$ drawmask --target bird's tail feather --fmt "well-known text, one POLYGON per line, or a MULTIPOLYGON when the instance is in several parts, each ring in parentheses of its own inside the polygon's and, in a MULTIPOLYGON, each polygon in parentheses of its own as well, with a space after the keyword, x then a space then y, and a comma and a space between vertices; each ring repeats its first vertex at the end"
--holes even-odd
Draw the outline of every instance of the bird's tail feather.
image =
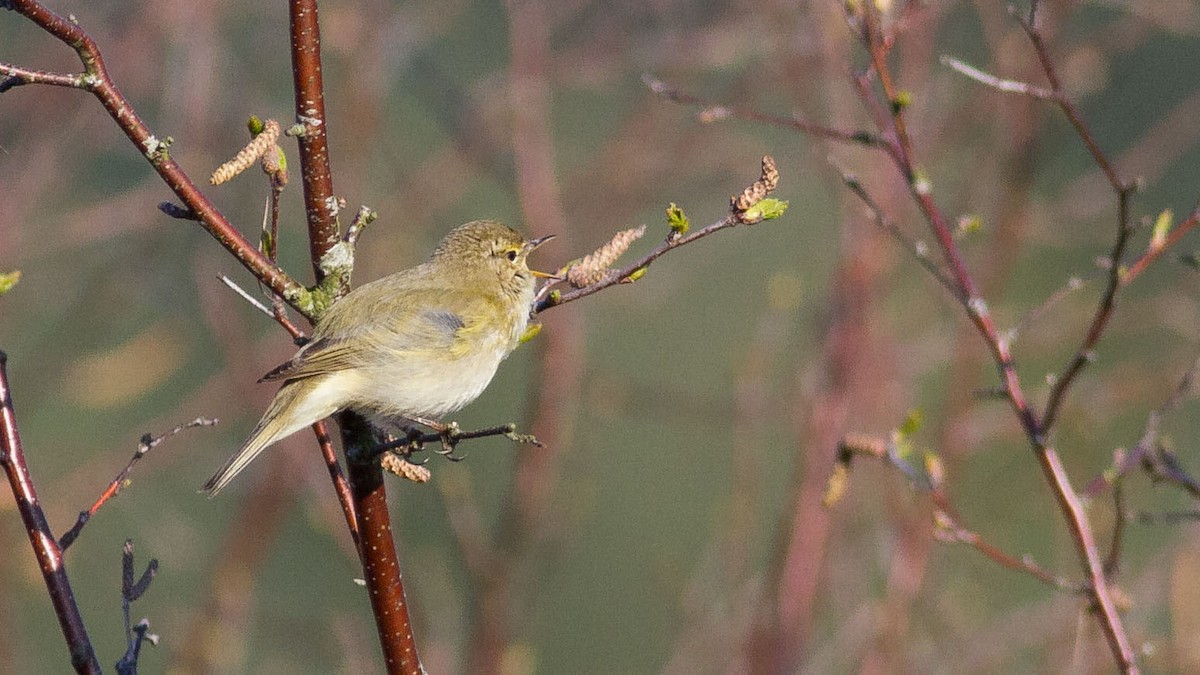
POLYGON ((220 491, 268 446, 336 412, 339 407, 321 399, 325 398, 312 388, 310 382, 300 381, 283 385, 246 442, 200 489, 211 497, 220 491))

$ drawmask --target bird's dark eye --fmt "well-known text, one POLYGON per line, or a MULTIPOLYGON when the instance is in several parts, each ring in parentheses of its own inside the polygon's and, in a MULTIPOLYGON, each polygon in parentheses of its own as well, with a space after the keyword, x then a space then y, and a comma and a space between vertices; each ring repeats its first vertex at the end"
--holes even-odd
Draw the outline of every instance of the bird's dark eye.
POLYGON ((510 262, 514 262, 517 258, 517 251, 509 249, 506 254, 507 258, 510 262))

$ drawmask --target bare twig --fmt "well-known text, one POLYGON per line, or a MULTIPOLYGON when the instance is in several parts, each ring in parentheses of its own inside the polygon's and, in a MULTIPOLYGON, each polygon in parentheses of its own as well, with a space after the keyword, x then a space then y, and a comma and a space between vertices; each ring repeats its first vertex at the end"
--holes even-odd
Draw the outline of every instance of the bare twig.
POLYGON ((1197 359, 1183 376, 1170 396, 1158 407, 1149 414, 1142 433, 1136 445, 1127 452, 1117 451, 1113 465, 1095 477, 1085 488, 1084 493, 1091 498, 1101 496, 1107 489, 1118 487, 1122 479, 1140 465, 1154 481, 1165 482, 1179 486, 1195 498, 1200 498, 1200 483, 1179 466, 1174 454, 1159 440, 1159 428, 1164 417, 1178 408, 1195 393, 1196 380, 1200 375, 1200 359, 1197 359))
POLYGON ((165 433, 155 437, 148 433, 142 437, 137 448, 128 463, 109 484, 96 501, 86 510, 80 512, 75 523, 59 540, 59 547, 65 551, 76 539, 84 527, 106 502, 117 495, 130 482, 129 477, 137 463, 151 450, 164 441, 186 429, 204 426, 212 426, 218 423, 218 419, 198 417, 192 421, 178 425, 165 433))
POLYGON ((132 603, 139 599, 147 590, 157 571, 158 563, 157 559, 151 559, 142 575, 134 582, 134 567, 133 544, 131 540, 125 540, 122 553, 122 609, 126 634, 127 650, 115 666, 119 675, 136 675, 140 652, 143 642, 148 641, 157 646, 158 636, 149 633, 149 622, 143 618, 136 626, 132 624, 130 611, 132 603))
POLYGON ((22 448, 7 371, 7 355, 0 350, 0 459, 40 569, 69 651, 72 668, 78 673, 99 674, 101 670, 74 597, 62 552, 51 530, 40 505, 22 448))
POLYGON ((978 69, 954 57, 947 55, 942 55, 940 59, 942 63, 973 80, 1003 92, 1024 94, 1036 98, 1046 100, 1056 100, 1055 92, 1024 82, 1004 79, 978 69))
POLYGON ((844 185, 861 200, 871 213, 875 225, 891 237, 908 253, 958 301, 964 301, 959 288, 936 263, 928 256, 928 244, 910 237, 888 218, 877 202, 866 190, 857 176, 840 168, 844 185))
POLYGON ((935 536, 943 542, 966 544, 1002 567, 1027 574, 1057 590, 1073 593, 1087 593, 1090 589, 1048 572, 1028 555, 1019 557, 1011 555, 987 541, 979 534, 961 525, 961 519, 948 496, 941 486, 942 479, 927 467, 923 468, 914 467, 904 459, 893 441, 853 434, 844 438, 838 447, 838 463, 830 480, 831 495, 826 497, 835 499, 845 487, 853 457, 860 456, 875 459, 903 475, 915 491, 928 495, 938 509, 934 512, 935 536))
POLYGON ((232 290, 252 306, 270 318, 276 318, 275 314, 271 308, 269 308, 256 298, 255 298, 248 292, 240 287, 235 281, 223 274, 219 274, 218 278, 221 282, 232 290))
POLYGON ((869 132, 861 131, 847 131, 830 127, 799 118, 772 115, 751 109, 730 106, 706 100, 683 91, 648 74, 643 74, 642 81, 651 91, 667 100, 686 105, 700 106, 704 109, 697 115, 701 120, 706 122, 729 117, 791 129, 810 135, 837 141, 871 147, 884 145, 883 140, 869 132))

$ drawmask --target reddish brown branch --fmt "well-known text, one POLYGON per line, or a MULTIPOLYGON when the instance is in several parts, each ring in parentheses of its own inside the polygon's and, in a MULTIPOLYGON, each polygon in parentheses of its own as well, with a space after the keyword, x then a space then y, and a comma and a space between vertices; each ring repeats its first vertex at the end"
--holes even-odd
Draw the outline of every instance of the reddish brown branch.
POLYGON ((831 489, 844 490, 854 456, 861 456, 873 459, 902 474, 916 491, 928 495, 937 509, 934 513, 935 537, 944 542, 966 544, 1002 567, 1030 575, 1054 589, 1075 593, 1088 592, 1087 588, 1057 576, 1047 570, 1027 555, 1019 557, 1009 554, 961 524, 961 517, 941 484, 940 476, 932 475, 928 469, 914 467, 904 460, 895 444, 881 439, 851 433, 838 444, 838 466, 830 483, 831 489))
MULTIPOLYGON (((394 673, 418 673, 422 669, 417 653, 405 599, 400 569, 392 536, 382 473, 377 460, 355 462, 351 458, 355 445, 351 439, 373 446, 365 419, 346 411, 337 417, 346 451, 350 490, 348 496, 327 437, 318 434, 329 471, 348 521, 353 517, 350 534, 355 534, 378 632, 388 670, 394 673)), ((324 279, 320 261, 339 238, 336 216, 338 205, 334 196, 328 152, 320 46, 320 34, 316 0, 290 0, 289 13, 296 115, 305 130, 300 137, 300 161, 307 219, 311 262, 318 282, 324 279)))
POLYGON ((40 505, 24 455, 19 435, 12 396, 7 374, 7 355, 0 350, 0 464, 2 464, 49 594, 53 607, 69 649, 72 668, 78 673, 99 674, 101 670, 74 597, 65 566, 62 549, 58 546, 40 505))
POLYGON ((315 423, 312 428, 322 452, 330 477, 347 522, 348 530, 361 557, 362 551, 358 521, 354 496, 346 477, 342 473, 328 428, 328 423, 323 420, 315 423))
POLYGON ((1018 21, 1024 30, 1034 48, 1055 100, 1105 176, 1113 190, 1119 195, 1134 191, 1134 184, 1120 178, 1113 164, 1102 150, 1087 126, 1074 103, 1064 92, 1057 70, 1044 39, 1036 24, 1036 17, 1032 11, 1028 19, 1017 16, 1018 21))
POLYGON ((327 121, 325 112, 320 47, 320 33, 316 0, 290 0, 289 13, 296 119, 305 129, 298 139, 302 178, 309 233, 310 256, 317 282, 324 277, 319 261, 338 239, 337 207, 334 196, 327 141, 327 121))
POLYGON ((1057 376, 1049 394, 1042 418, 1043 430, 1047 432, 1052 429, 1070 387, 1083 368, 1095 358, 1095 350, 1113 314, 1117 293, 1122 286, 1122 268, 1120 262, 1128 245, 1132 232, 1129 222, 1129 191, 1121 191, 1118 196, 1119 202, 1119 213, 1118 234, 1108 259, 1109 266, 1107 283, 1082 343, 1062 373, 1057 376))
POLYGON ((360 540, 359 546, 365 580, 388 672, 409 675, 418 675, 423 672, 411 626, 399 563, 390 526, 390 519, 382 470, 378 461, 370 451, 375 445, 370 428, 360 416, 342 413, 338 417, 346 450, 350 487, 354 503, 360 540))

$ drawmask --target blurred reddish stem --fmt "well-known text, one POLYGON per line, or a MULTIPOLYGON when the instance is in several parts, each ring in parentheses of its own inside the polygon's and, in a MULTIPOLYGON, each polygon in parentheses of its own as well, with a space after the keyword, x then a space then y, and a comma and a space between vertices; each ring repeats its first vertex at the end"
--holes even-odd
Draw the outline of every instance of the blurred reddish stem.
POLYGON ((40 3, 33 0, 10 0, 12 8, 76 51, 84 66, 84 73, 78 75, 43 73, 0 62, 0 75, 8 76, 3 82, 6 88, 23 84, 46 84, 78 88, 94 94, 119 127, 133 143, 202 226, 244 266, 275 293, 293 303, 304 288, 272 262, 240 233, 195 185, 190 178, 169 155, 169 139, 155 136, 119 91, 109 76, 96 44, 87 32, 77 24, 53 13, 40 3))
POLYGON ((41 508, 21 445, 7 373, 7 355, 0 350, 0 459, 43 577, 62 631, 70 651, 72 668, 79 673, 101 673, 94 650, 73 595, 61 549, 58 545, 41 508))
MULTIPOLYGON (((881 33, 881 17, 873 4, 867 2, 864 7, 862 38, 883 91, 884 101, 890 111, 891 140, 896 150, 890 154, 909 186, 912 195, 934 232, 963 295, 965 309, 993 356, 1008 399, 1028 436, 1038 462, 1066 520, 1082 564, 1089 578, 1093 597, 1097 606, 1096 614, 1117 664, 1125 672, 1137 672, 1134 655, 1110 592, 1094 536, 1082 505, 1056 452, 1048 443, 1049 426, 1028 404, 1014 368, 1008 342, 1002 339, 965 265, 946 219, 934 201, 928 184, 916 172, 910 137, 906 129, 902 99, 891 78, 886 58, 891 38, 881 33)), ((1119 228, 1113 254, 1114 282, 1102 301, 1085 339, 1081 354, 1098 340, 1111 314, 1112 297, 1119 282, 1117 267, 1129 235, 1127 206, 1129 189, 1114 177, 1109 179, 1119 196, 1119 228)), ((1054 90, 1061 90, 1052 63, 1046 55, 1040 37, 1030 24, 1024 24, 1030 33, 1054 90)), ((1106 173, 1111 169, 1078 116, 1067 114, 1106 173)), ((1052 394, 1046 413, 1051 422, 1057 395, 1052 394)), ((1067 372, 1068 382, 1081 367, 1073 362, 1067 372)))
MULTIPOLYGON (((1056 71, 1031 12, 1030 20, 1021 22, 1033 43, 1055 98, 1118 195, 1118 234, 1111 253, 1112 269, 1108 285, 1084 338, 1083 344, 1052 390, 1042 418, 1027 401, 1015 369, 1008 340, 1003 339, 961 255, 948 221, 933 199, 930 183, 918 170, 905 118, 907 94, 896 87, 887 60, 894 38, 883 26, 880 13, 873 3, 863 3, 861 16, 852 17, 851 25, 861 26, 858 36, 868 53, 872 69, 854 79, 862 101, 879 125, 886 153, 893 161, 936 238, 948 268, 952 289, 990 352, 1003 385, 1002 389, 1024 430, 1071 533, 1095 603, 1097 617, 1118 666, 1125 672, 1138 672, 1133 652, 1114 604, 1092 530, 1081 503, 1056 453, 1047 438, 1056 414, 1071 382, 1084 366, 1107 325, 1121 281, 1120 261, 1130 236, 1128 201, 1134 185, 1120 179, 1072 104, 1062 92, 1056 71), (871 84, 870 73, 878 83, 882 97, 871 84)), ((808 564, 803 571, 784 560, 779 581, 782 585, 799 573, 817 574, 808 564)), ((1173 234, 1172 243, 1195 224, 1191 217, 1173 234)), ((1154 250, 1136 265, 1137 273, 1160 252, 1154 250)), ((799 500, 792 511, 799 515, 808 511, 799 500)), ((821 137, 849 142, 855 141, 822 132, 821 137)), ((782 667, 789 655, 775 651, 785 661, 774 664, 782 667)), ((782 586, 778 591, 781 600, 789 594, 782 586)), ((697 102, 674 94, 674 100, 697 102)), ((781 612, 779 619, 784 623, 788 612, 781 612)))

